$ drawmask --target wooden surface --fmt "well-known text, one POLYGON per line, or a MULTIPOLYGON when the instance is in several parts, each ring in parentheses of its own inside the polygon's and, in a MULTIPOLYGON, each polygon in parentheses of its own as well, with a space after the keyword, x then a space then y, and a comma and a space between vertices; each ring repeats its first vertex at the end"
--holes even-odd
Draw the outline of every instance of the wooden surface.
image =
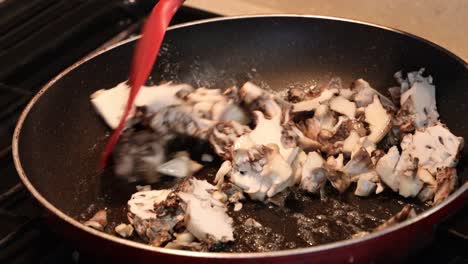
POLYGON ((444 47, 468 61, 468 0, 341 0, 187 0, 186 5, 229 16, 247 14, 258 14, 289 13, 334 16, 359 20, 396 28, 422 37, 432 41, 444 47))

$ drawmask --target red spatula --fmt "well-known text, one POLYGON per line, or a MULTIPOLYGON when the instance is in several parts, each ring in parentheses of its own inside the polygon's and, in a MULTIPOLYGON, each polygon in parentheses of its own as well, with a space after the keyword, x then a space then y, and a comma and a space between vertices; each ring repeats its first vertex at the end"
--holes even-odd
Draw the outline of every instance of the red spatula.
POLYGON ((160 0, 153 9, 143 28, 142 35, 137 44, 131 66, 129 79, 130 91, 127 103, 123 114, 121 118, 120 122, 110 138, 101 156, 99 163, 99 169, 102 170, 106 165, 108 159, 124 128, 128 116, 133 108, 134 101, 141 87, 147 80, 155 62, 159 51, 167 28, 173 16, 185 0, 160 0))

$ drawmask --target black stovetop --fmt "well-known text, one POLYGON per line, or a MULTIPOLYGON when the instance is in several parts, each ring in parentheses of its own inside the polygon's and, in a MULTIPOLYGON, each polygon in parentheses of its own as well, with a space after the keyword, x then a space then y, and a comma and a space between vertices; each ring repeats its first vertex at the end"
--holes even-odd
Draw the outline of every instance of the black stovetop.
MULTIPOLYGON (((39 88, 65 68, 81 58, 94 51, 117 42, 137 33, 143 20, 156 1, 144 0, 65 0, 5 0, 0 2, 0 162, 0 263, 96 263, 96 257, 83 254, 78 250, 50 230, 42 221, 42 209, 21 184, 14 168, 11 153, 11 138, 16 121, 22 109, 39 88)), ((434 242, 419 252, 415 252, 408 258, 407 263, 468 263, 467 241, 468 227, 468 210, 465 209, 442 224, 437 230, 434 242)), ((217 15, 198 10, 184 7, 175 16, 173 24, 213 17, 217 15)))

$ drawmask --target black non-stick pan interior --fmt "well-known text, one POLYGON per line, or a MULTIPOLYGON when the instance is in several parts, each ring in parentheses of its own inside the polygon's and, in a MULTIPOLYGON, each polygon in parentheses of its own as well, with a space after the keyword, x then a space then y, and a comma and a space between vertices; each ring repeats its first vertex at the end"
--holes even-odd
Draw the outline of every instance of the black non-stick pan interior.
MULTIPOLYGON (((468 76, 465 63, 443 50, 411 36, 392 31, 363 24, 330 19, 299 17, 259 17, 216 21, 179 27, 168 32, 150 82, 168 81, 187 82, 195 86, 226 87, 251 80, 266 89, 279 90, 292 86, 305 87, 326 81, 333 76, 341 77, 345 86, 356 78, 364 78, 375 88, 384 93, 388 87, 395 85, 392 74, 399 70, 410 71, 425 67, 427 73, 433 75, 437 89, 437 102, 441 118, 456 135, 468 138, 468 128, 464 121, 468 112, 468 76)), ((134 45, 134 41, 116 47, 79 65, 53 82, 31 109, 22 127, 19 142, 20 161, 28 178, 36 189, 49 201, 63 212, 78 218, 83 212, 95 210, 99 207, 121 208, 135 188, 117 181, 108 174, 100 175, 96 169, 98 157, 109 133, 108 129, 96 114, 89 102, 89 95, 99 89, 112 87, 126 79, 134 45), (95 208, 88 207, 95 203, 95 208)), ((398 201, 390 195, 375 199, 352 199, 345 202, 356 207, 359 212, 371 214, 381 208, 388 208, 386 218, 408 201, 398 201)), ((458 168, 465 182, 467 162, 463 157, 458 168)), ((297 205, 297 210, 317 214, 321 207, 313 209, 297 205)), ((256 204, 246 207, 246 212, 260 210, 256 204)), ((274 214, 282 214, 273 210, 266 219, 273 219, 274 214)), ((316 197, 308 197, 314 204, 319 204, 316 197)), ((114 209, 114 215, 122 215, 121 209, 114 209)), ((462 157, 466 155, 466 147, 462 157)))

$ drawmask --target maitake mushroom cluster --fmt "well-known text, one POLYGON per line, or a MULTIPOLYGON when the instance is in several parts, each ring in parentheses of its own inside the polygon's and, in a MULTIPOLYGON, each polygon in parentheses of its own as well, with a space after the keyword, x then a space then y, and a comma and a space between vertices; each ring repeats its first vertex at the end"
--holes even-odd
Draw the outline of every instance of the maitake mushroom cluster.
MULTIPOLYGON (((343 87, 339 78, 333 78, 327 85, 306 89, 290 88, 284 99, 249 82, 239 88, 233 87, 225 90, 200 88, 195 89, 188 85, 163 84, 157 87, 143 87, 136 100, 136 108, 114 153, 115 173, 131 181, 142 180, 155 183, 162 174, 187 179, 170 190, 152 190, 135 193, 129 201, 129 219, 139 236, 153 245, 174 248, 190 248, 200 250, 214 244, 233 240, 232 220, 226 213, 228 203, 236 204, 235 209, 240 210, 245 193, 253 200, 266 201, 294 185, 307 192, 321 193, 328 182, 341 193, 354 186, 354 195, 367 196, 380 193, 387 187, 405 197, 416 197, 427 203, 438 204, 453 191, 457 183, 456 164, 464 140, 452 134, 446 126, 440 122, 435 99, 435 87, 430 76, 425 77, 422 70, 404 75, 400 72, 394 75, 400 86, 389 88, 391 100, 376 91, 364 80, 358 79, 349 87, 343 87), (214 180, 216 186, 190 176, 202 167, 185 153, 175 155, 170 161, 165 149, 168 141, 179 136, 191 136, 210 143, 216 154, 223 160, 214 180)), ((129 91, 124 83, 112 89, 99 91, 92 95, 92 103, 110 127, 116 127, 129 91)))

